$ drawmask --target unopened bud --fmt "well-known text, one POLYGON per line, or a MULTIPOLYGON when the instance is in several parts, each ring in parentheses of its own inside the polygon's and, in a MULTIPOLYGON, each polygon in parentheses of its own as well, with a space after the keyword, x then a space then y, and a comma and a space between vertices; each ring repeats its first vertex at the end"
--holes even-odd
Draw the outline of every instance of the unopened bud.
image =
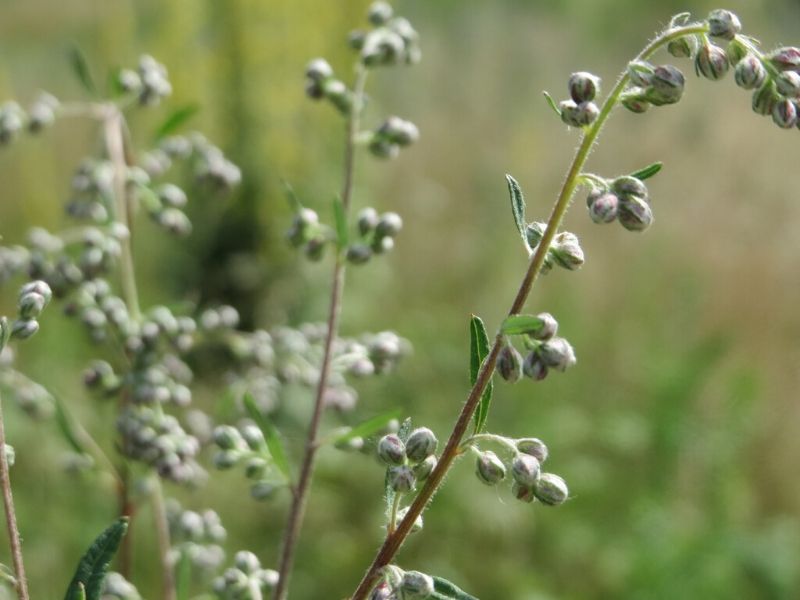
POLYGON ((357 226, 360 234, 364 236, 374 230, 380 220, 377 211, 371 207, 367 207, 360 211, 357 218, 357 226))
POLYGON ((531 486, 535 484, 539 477, 540 473, 540 464, 537 458, 531 454, 517 454, 514 458, 511 465, 513 479, 522 485, 531 486))
POLYGON ((672 56, 680 58, 691 56, 693 50, 689 41, 686 37, 682 37, 670 41, 667 46, 667 50, 672 56))
POLYGON ((532 248, 538 245, 542 238, 547 224, 540 222, 532 222, 527 225, 525 231, 527 241, 530 247, 532 248))
POLYGON ((14 321, 11 331, 11 336, 22 340, 27 339, 34 335, 39 329, 39 324, 37 320, 33 319, 23 319, 14 321))
POLYGON ((749 54, 739 61, 734 70, 734 77, 737 85, 745 89, 754 89, 761 86, 766 78, 767 74, 766 70, 760 59, 753 54, 749 54))
POLYGON ((325 59, 317 58, 308 63, 305 73, 307 78, 315 82, 320 82, 333 76, 333 70, 330 65, 325 59))
POLYGON ((564 100, 559 105, 562 121, 569 126, 574 127, 584 127, 589 125, 594 122, 599 115, 599 109, 594 102, 586 102, 576 103, 571 100, 564 100))
POLYGON ((771 115, 775 105, 780 99, 775 88, 775 84, 771 80, 767 79, 764 84, 753 93, 752 100, 752 110, 756 113, 762 115, 771 115))
POLYGON ((794 47, 784 47, 773 51, 766 56, 770 63, 781 71, 800 69, 800 48, 794 47))
POLYGON ((488 485, 495 485, 505 478, 506 474, 506 468, 504 464, 494 452, 490 451, 480 452, 477 458, 476 465, 476 474, 481 481, 488 485))
POLYGON ((741 24, 739 18, 733 13, 727 10, 719 9, 711 11, 708 18, 709 30, 709 36, 732 40, 741 30, 741 24))
POLYGON ((213 438, 216 445, 223 450, 241 449, 246 444, 240 433, 235 427, 228 425, 220 425, 215 428, 213 434, 213 438))
POLYGON ((776 86, 779 93, 788 97, 797 97, 800 92, 800 74, 793 71, 787 71, 780 74, 775 80, 776 86))
POLYGON ((536 315, 540 323, 539 327, 537 329, 527 332, 527 335, 535 339, 543 341, 551 339, 557 332, 558 326, 558 322, 552 314, 545 312, 536 315))
POLYGON ((787 129, 794 127, 798 120, 797 107, 795 103, 791 100, 785 98, 778 101, 774 106, 772 112, 772 117, 775 124, 782 128, 787 129))
POLYGON ((626 229, 630 231, 644 231, 653 223, 653 215, 652 210, 648 202, 636 196, 631 195, 621 200, 618 213, 618 219, 621 225, 626 229))
POLYGON ((256 555, 248 551, 238 551, 234 558, 234 565, 241 571, 249 575, 253 574, 261 568, 260 562, 256 555))
POLYGON ((559 505, 567 500, 569 493, 566 482, 560 476, 550 473, 541 473, 539 478, 534 487, 534 493, 537 499, 544 504, 551 505, 559 505))
POLYGON ((622 176, 615 179, 611 185, 613 191, 623 199, 628 196, 636 196, 645 199, 648 197, 648 191, 644 182, 637 178, 632 176, 622 176))
POLYGON ((521 484, 517 481, 513 481, 511 491, 515 498, 523 502, 530 503, 534 501, 535 497, 533 487, 521 484))
POLYGON ((523 438, 516 441, 516 447, 519 452, 533 456, 541 463, 545 462, 548 457, 548 448, 539 438, 523 438))
MULTIPOLYGON (((411 529, 411 533, 415 533, 422 530, 424 524, 422 515, 418 515, 413 524, 411 529)), ((398 520, 403 520, 408 512, 409 507, 404 507, 398 511, 398 520)))
POLYGON ((681 98, 684 90, 685 80, 681 71, 675 67, 670 65, 663 65, 655 67, 651 81, 651 84, 647 91, 646 98, 649 102, 657 106, 677 103, 681 98))
POLYGON ((387 2, 377 1, 370 6, 368 10, 368 19, 373 25, 380 26, 386 24, 393 15, 393 9, 387 2))
POLYGON ((273 496, 278 488, 274 483, 267 481, 259 481, 252 485, 250 489, 250 493, 252 498, 259 501, 267 500, 273 496))
POLYGON ((695 67, 696 73, 710 80, 714 81, 722 79, 729 69, 729 63, 727 55, 724 50, 714 44, 706 43, 701 46, 695 58, 695 67))
POLYGON ((555 337, 545 342, 539 347, 538 352, 543 362, 549 367, 562 372, 576 363, 576 359, 573 348, 565 338, 555 337))
POLYGON ((405 442, 405 449, 406 455, 411 462, 417 463, 421 462, 431 455, 435 453, 438 445, 438 441, 434 433, 429 428, 421 427, 412 431, 405 442))
POLYGON ((40 280, 36 280, 23 285, 20 291, 20 297, 33 293, 40 295, 45 299, 45 304, 49 303, 52 297, 52 291, 49 285, 44 281, 40 280))
POLYGON ((391 466, 388 470, 388 481, 391 488, 398 493, 405 493, 411 491, 414 487, 416 482, 416 478, 411 468, 405 465, 400 465, 398 466, 391 466))
POLYGON ((34 292, 21 296, 18 304, 19 314, 21 318, 25 320, 34 319, 40 315, 46 304, 45 298, 41 295, 34 292))
POLYGON ((614 194, 610 192, 600 190, 596 190, 589 195, 587 202, 590 217, 592 221, 599 224, 604 223, 609 223, 615 220, 618 214, 619 198, 614 194))
POLYGON ((571 75, 568 82, 568 86, 569 92, 573 101, 578 104, 593 101, 599 90, 600 78, 588 72, 576 72, 571 75))
POLYGON ((585 261, 584 254, 577 237, 573 234, 569 232, 562 232, 556 236, 551 247, 551 254, 555 262, 563 268, 570 270, 575 270, 581 267, 585 261))
POLYGON ((381 461, 388 465, 402 465, 406 459, 406 449, 405 445, 397 435, 393 434, 389 434, 382 437, 378 442, 377 451, 378 456, 381 461))
POLYGON ((620 102, 625 108, 634 113, 639 114, 646 112, 649 108, 650 104, 646 99, 646 90, 639 87, 628 89, 621 97, 620 102))
POLYGON ((376 226, 376 235, 379 237, 394 237, 399 233, 402 228, 402 218, 397 213, 391 212, 382 214, 376 226))
POLYGON ((402 594, 404 599, 415 600, 420 600, 429 598, 434 593, 434 581, 429 575, 416 571, 408 571, 404 573, 401 585, 402 594))
POLYGON ((523 365, 523 373, 528 377, 536 381, 540 381, 546 378, 549 370, 547 365, 546 365, 537 351, 531 351, 525 358, 523 365))
POLYGON ((3 450, 4 452, 7 465, 9 468, 14 466, 15 462, 15 450, 12 446, 8 444, 4 444, 3 450))
POLYGON ((348 247, 346 253, 346 258, 348 262, 355 265, 359 265, 367 263, 372 256, 372 251, 369 246, 362 244, 355 244, 348 247))
POLYGON ((497 361, 497 370, 501 377, 506 381, 513 383, 517 382, 522 377, 522 356, 513 345, 509 344, 501 348, 497 361))
POLYGON ((437 459, 435 455, 429 455, 422 461, 412 467, 415 476, 418 481, 422 481, 426 480, 437 464, 437 459))

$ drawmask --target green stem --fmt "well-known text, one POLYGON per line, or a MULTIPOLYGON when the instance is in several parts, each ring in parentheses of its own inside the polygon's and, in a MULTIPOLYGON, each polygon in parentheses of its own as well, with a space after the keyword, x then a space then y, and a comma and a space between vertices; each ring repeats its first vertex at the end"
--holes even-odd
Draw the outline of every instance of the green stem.
MULTIPOLYGON (((493 345, 482 366, 437 464, 393 534, 387 537, 350 600, 364 600, 372 588, 381 569, 391 562, 410 532, 415 521, 425 509, 442 482, 447 472, 459 454, 462 439, 471 422, 473 414, 487 385, 491 379, 503 341, 503 335, 498 332, 493 345)), ((585 129, 581 142, 574 156, 540 242, 531 258, 527 269, 508 314, 510 316, 520 313, 542 268, 547 253, 566 212, 579 181, 579 176, 590 153, 603 127, 629 80, 627 67, 621 74, 602 107, 596 121, 585 129)), ((647 60, 654 52, 674 39, 707 31, 707 24, 697 23, 666 30, 649 43, 634 60, 641 61, 647 60)))
POLYGON ((514 441, 506 437, 494 434, 486 433, 476 434, 471 436, 462 443, 460 452, 462 452, 469 447, 474 447, 475 442, 486 441, 493 442, 501 445, 512 452, 516 453, 517 451, 516 445, 514 441))
POLYGON ((396 493, 393 501, 390 513, 389 520, 387 528, 387 537, 392 535, 395 531, 399 506, 402 499, 403 494, 399 493, 396 493))

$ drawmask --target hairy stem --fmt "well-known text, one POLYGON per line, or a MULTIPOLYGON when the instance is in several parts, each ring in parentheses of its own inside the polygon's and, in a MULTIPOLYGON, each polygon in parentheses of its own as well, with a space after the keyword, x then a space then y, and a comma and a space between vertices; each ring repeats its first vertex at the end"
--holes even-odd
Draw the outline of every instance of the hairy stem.
MULTIPOLYGON (((302 524, 319 444, 318 435, 324 404, 324 395, 327 388, 331 367, 333 346, 338 333, 338 328, 345 277, 345 258, 341 248, 337 255, 334 267, 323 359, 320 368, 320 375, 316 388, 314 406, 307 434, 304 454, 297 483, 293 489, 293 500, 290 508, 284 533, 279 564, 279 579, 273 596, 274 600, 285 600, 288 595, 288 588, 296 547, 302 524)), ((364 101, 364 90, 367 72, 365 68, 359 64, 354 87, 354 100, 353 107, 347 119, 344 162, 344 174, 341 200, 345 216, 349 215, 350 202, 352 196, 356 143, 361 113, 364 101)))
POLYGON ((16 589, 19 600, 29 600, 29 596, 23 560, 20 535, 17 523, 11 487, 8 462, 6 457, 5 448, 6 444, 2 408, 0 401, 0 486, 2 492, 5 515, 16 582, 16 589))
MULTIPOLYGON (((372 588, 381 569, 391 562, 410 532, 414 522, 425 509, 442 482, 447 472, 459 454, 460 445, 482 395, 493 374, 498 356, 503 344, 503 336, 498 332, 492 347, 481 368, 437 464, 393 534, 387 537, 350 600, 364 600, 372 588)), ((582 169, 603 127, 629 79, 627 67, 620 76, 603 105, 595 122, 584 130, 582 140, 575 154, 549 218, 541 240, 530 259, 529 264, 508 314, 515 315, 521 311, 541 270, 549 248, 566 213, 573 195, 579 183, 582 169)), ((657 50, 672 40, 688 35, 707 32, 707 24, 696 23, 666 30, 650 42, 634 60, 646 60, 657 50)))

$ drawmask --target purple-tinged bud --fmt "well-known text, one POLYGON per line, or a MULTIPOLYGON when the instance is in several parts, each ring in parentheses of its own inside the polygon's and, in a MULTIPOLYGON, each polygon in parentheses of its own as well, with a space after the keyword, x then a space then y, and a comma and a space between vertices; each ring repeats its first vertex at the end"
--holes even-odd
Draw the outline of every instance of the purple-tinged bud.
POLYGON ((649 102, 657 106, 677 103, 681 98, 684 90, 685 80, 681 71, 672 65, 664 65, 655 67, 650 86, 647 91, 646 98, 649 102))
POLYGON ((667 46, 667 50, 671 56, 680 58, 692 56, 693 49, 689 41, 686 37, 682 37, 670 41, 667 46))
POLYGON ((712 10, 708 17, 709 31, 709 35, 713 37, 717 37, 729 40, 733 40, 736 35, 741 31, 741 24, 739 18, 733 13, 727 10, 722 9, 712 10))
POLYGON ((634 113, 639 114, 646 112, 649 108, 650 104, 646 99, 646 92, 643 88, 635 87, 626 91, 622 96, 620 100, 621 103, 625 108, 634 113))
POLYGON ((333 70, 330 65, 325 59, 318 58, 309 62, 306 68, 305 74, 307 78, 314 82, 321 82, 333 76, 333 70))
POLYGON ((405 451, 409 460, 414 463, 419 463, 435 453, 438 445, 438 441, 435 435, 429 428, 422 427, 416 429, 411 432, 405 443, 405 451))
POLYGON ((417 481, 423 481, 427 479, 437 464, 437 459, 435 455, 431 455, 426 457, 423 461, 413 466, 412 469, 417 481))
POLYGON ((621 225, 626 229, 630 231, 644 231, 653 223, 653 215, 652 210, 647 201, 632 195, 621 199, 618 214, 618 219, 621 225))
POLYGON ((522 377, 522 356, 513 345, 509 344, 501 348, 497 361, 497 371, 504 380, 511 383, 517 382, 522 377))
POLYGON ((540 475, 540 464, 537 458, 529 454, 517 454, 512 461, 511 468, 512 475, 515 481, 525 486, 534 486, 540 475))
POLYGON ((494 452, 490 451, 486 451, 479 454, 476 461, 476 475, 482 482, 488 485, 495 485, 504 479, 506 475, 506 468, 504 464, 494 452))
POLYGON ((631 61, 628 66, 628 75, 632 84, 644 88, 649 87, 651 83, 654 70, 653 66, 649 63, 641 61, 631 61))
POLYGON ((787 71, 780 74, 775 80, 777 89, 780 94, 787 97, 796 98, 800 93, 800 74, 793 71, 787 71))
POLYGON ((535 500, 535 496, 534 492, 533 487, 524 485, 516 481, 512 483, 511 491, 515 498, 523 502, 531 503, 535 500))
POLYGON ((377 447, 377 453, 380 460, 389 466, 396 465, 401 465, 405 463, 406 459, 406 450, 405 445, 397 435, 393 434, 388 434, 381 438, 377 447))
POLYGON ((576 270, 584 264, 585 258, 577 236, 569 232, 561 232, 555 238, 551 248, 551 254, 556 264, 568 270, 576 270))
POLYGON ((549 367, 562 372, 576 363, 576 358, 573 348, 565 338, 555 337, 540 346, 537 352, 545 364, 549 367))
POLYGON ((416 571, 405 572, 400 586, 403 598, 411 600, 420 600, 429 598, 434 593, 434 581, 429 575, 416 571))
POLYGON ((695 58, 695 70, 698 76, 702 76, 710 80, 714 81, 722 79, 727 72, 730 66, 727 55, 724 50, 714 44, 706 43, 701 46, 695 58))
POLYGON ((547 459, 549 454, 547 446, 539 438, 523 438, 516 441, 516 447, 519 452, 533 456, 541 463, 545 462, 547 459))
POLYGON ((761 86, 764 82, 767 76, 767 71, 759 58, 752 54, 748 54, 738 62, 734 70, 734 76, 736 84, 743 89, 754 89, 761 86))
POLYGON ((372 256, 372 251, 369 246, 362 244, 355 244, 348 247, 346 253, 346 258, 348 262, 355 265, 359 265, 367 263, 372 256))
POLYGON ((598 118, 600 111, 598 106, 594 102, 588 101, 590 102, 583 102, 577 105, 575 116, 579 126, 586 126, 590 125, 598 118))
POLYGON ((781 99, 774 105, 772 112, 772 117, 775 124, 782 128, 787 129, 794 127, 798 121, 797 108, 796 104, 792 100, 786 99, 781 99))
POLYGON ((598 190, 598 193, 594 196, 590 194, 588 201, 588 208, 590 217, 592 221, 599 224, 604 223, 609 223, 615 220, 617 216, 619 203, 619 198, 613 193, 598 190))
POLYGON ((523 373, 528 377, 536 381, 540 381, 546 378, 549 371, 548 367, 544 362, 537 351, 531 351, 526 357, 523 363, 523 373))
POLYGON ((384 582, 380 584, 370 593, 369 600, 391 600, 396 597, 395 593, 388 584, 384 582))
POLYGON ((634 196, 645 199, 648 198, 648 191, 646 186, 642 180, 632 176, 622 176, 615 179, 611 185, 612 190, 623 200, 627 197, 634 196))
POLYGON ((765 83, 758 89, 754 93, 752 97, 752 108, 755 113, 762 115, 771 115, 775 105, 780 98, 779 97, 773 81, 767 79, 765 83))
POLYGON ((414 489, 416 481, 416 478, 411 467, 404 465, 397 466, 390 466, 387 473, 389 485, 396 493, 405 493, 414 489))
POLYGON ((567 485, 563 478, 551 473, 541 473, 539 478, 534 487, 534 493, 537 499, 544 504, 552 506, 563 504, 568 499, 569 493, 567 485))
POLYGON ((767 55, 767 60, 774 66, 781 71, 792 70, 797 70, 800 66, 800 48, 794 47, 784 47, 773 51, 767 55))
POLYGON ((568 82, 568 89, 572 99, 577 104, 587 102, 591 102, 599 91, 600 82, 600 78, 588 72, 576 72, 571 75, 568 82))

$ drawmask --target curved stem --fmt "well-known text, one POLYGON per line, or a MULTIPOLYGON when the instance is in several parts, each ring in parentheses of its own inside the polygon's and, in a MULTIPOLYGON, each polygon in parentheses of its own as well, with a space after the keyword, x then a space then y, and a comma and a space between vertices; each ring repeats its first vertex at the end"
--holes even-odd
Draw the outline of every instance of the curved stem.
MULTIPOLYGON (((459 454, 459 447, 481 397, 493 374, 499 352, 503 343, 503 335, 498 333, 491 349, 483 363, 477 377, 437 464, 393 534, 387 537, 350 600, 364 600, 372 588, 381 569, 390 563, 410 532, 414 522, 425 509, 442 482, 447 472, 459 454)), ((528 267, 507 315, 517 315, 522 309, 540 272, 550 246, 568 208, 584 165, 604 125, 628 82, 629 77, 627 67, 621 74, 602 107, 596 121, 585 129, 581 142, 575 154, 557 199, 554 205, 541 240, 530 259, 528 267)), ((633 60, 646 60, 658 49, 674 39, 707 31, 707 24, 697 23, 666 30, 649 43, 633 60)))
MULTIPOLYGON (((293 490, 293 497, 283 538, 279 567, 279 579, 273 596, 274 600, 284 600, 288 595, 288 587, 297 543, 303 519, 315 463, 316 453, 320 445, 318 440, 319 430, 324 404, 324 397, 330 373, 334 342, 337 336, 345 278, 345 257, 341 248, 337 253, 334 269, 323 358, 320 368, 320 375, 316 389, 314 405, 306 439, 305 449, 298 481, 293 490)), ((363 107, 367 70, 359 63, 354 88, 354 104, 347 121, 344 164, 344 177, 341 198, 343 208, 346 218, 349 213, 350 203, 352 196, 356 139, 358 133, 360 116, 363 107)))

